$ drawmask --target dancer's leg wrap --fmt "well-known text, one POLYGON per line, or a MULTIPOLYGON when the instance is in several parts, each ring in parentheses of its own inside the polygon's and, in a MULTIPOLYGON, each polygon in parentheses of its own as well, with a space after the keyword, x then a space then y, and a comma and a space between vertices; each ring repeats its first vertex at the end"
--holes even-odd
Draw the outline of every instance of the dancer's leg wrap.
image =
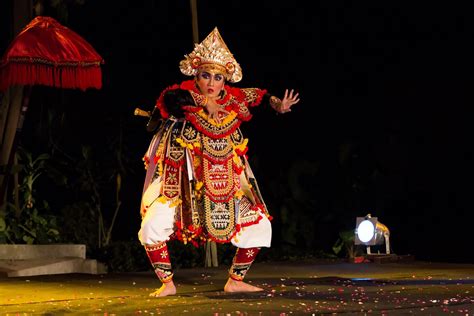
POLYGON ((229 276, 234 280, 238 281, 242 281, 245 277, 245 276, 251 265, 255 259, 261 248, 238 248, 234 257, 232 265, 229 271, 229 276))
POLYGON ((162 242, 157 244, 151 245, 145 245, 145 249, 148 256, 156 274, 162 283, 166 283, 171 281, 173 276, 172 268, 166 242, 162 242))

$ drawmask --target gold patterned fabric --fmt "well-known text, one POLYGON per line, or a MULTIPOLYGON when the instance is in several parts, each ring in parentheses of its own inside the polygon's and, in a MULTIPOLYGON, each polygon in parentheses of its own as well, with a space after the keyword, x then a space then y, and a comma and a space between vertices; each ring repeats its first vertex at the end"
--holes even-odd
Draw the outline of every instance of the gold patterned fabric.
MULTIPOLYGON (((148 153, 144 160, 154 168, 154 179, 160 178, 163 183, 158 201, 162 203, 168 203, 176 209, 175 220, 175 238, 196 244, 210 239, 221 243, 230 242, 243 227, 257 224, 263 216, 270 217, 267 209, 259 192, 257 183, 252 173, 246 157, 248 139, 244 137, 239 127, 242 122, 250 119, 249 107, 259 104, 265 91, 257 88, 242 89, 225 87, 225 97, 218 102, 228 113, 219 124, 209 119, 203 108, 199 103, 203 96, 196 89, 193 81, 189 80, 174 86, 170 89, 184 89, 189 91, 195 104, 183 104, 184 118, 177 119, 170 117, 157 133, 161 137, 154 147, 155 151, 148 153)), ((160 102, 156 104, 166 114, 166 104, 160 102)))

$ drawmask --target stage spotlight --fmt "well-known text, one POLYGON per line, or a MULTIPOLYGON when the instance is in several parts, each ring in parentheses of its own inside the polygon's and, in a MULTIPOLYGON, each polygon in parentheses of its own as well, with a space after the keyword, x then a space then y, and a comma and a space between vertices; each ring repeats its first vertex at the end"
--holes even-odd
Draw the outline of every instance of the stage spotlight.
POLYGON ((390 246, 389 239, 390 233, 387 227, 383 224, 378 221, 377 217, 372 217, 370 213, 364 217, 356 217, 356 224, 354 244, 357 245, 363 245, 367 246, 367 254, 371 254, 370 246, 381 245, 385 242, 386 250, 386 254, 390 254, 390 246))

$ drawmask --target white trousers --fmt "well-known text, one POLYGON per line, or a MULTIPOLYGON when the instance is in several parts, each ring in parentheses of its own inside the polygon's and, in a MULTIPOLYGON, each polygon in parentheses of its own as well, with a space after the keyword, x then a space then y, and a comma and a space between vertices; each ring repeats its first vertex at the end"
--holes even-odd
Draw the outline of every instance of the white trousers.
MULTIPOLYGON (((145 206, 147 210, 145 215, 141 223, 141 227, 138 233, 138 237, 142 245, 156 244, 164 241, 168 241, 170 237, 174 232, 175 211, 175 207, 170 207, 168 203, 164 204, 156 201, 156 192, 160 192, 160 183, 152 183, 145 193, 142 200, 142 207, 145 206)), ((266 247, 270 247, 271 243, 272 233, 271 223, 265 215, 261 213, 262 217, 258 223, 244 228, 235 236, 238 238, 232 238, 231 243, 235 246, 241 248, 266 247)))

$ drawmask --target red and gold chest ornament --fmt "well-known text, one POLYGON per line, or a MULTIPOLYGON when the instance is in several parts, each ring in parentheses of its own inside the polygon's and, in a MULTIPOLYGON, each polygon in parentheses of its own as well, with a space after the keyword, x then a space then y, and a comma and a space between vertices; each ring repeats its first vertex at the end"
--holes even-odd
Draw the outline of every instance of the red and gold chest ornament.
POLYGON ((195 103, 181 106, 185 113, 185 118, 193 123, 200 132, 207 133, 211 137, 222 137, 231 133, 238 127, 242 121, 248 121, 252 118, 249 108, 260 104, 264 95, 267 91, 265 89, 253 88, 241 88, 231 87, 227 85, 224 86, 224 98, 217 100, 218 104, 230 114, 222 118, 222 123, 217 123, 210 119, 204 109, 204 103, 205 97, 200 92, 196 85, 194 80, 186 80, 179 84, 173 85, 164 89, 157 101, 156 106, 159 110, 161 116, 165 119, 169 118, 169 114, 164 103, 164 96, 168 91, 180 89, 189 91, 195 103))

